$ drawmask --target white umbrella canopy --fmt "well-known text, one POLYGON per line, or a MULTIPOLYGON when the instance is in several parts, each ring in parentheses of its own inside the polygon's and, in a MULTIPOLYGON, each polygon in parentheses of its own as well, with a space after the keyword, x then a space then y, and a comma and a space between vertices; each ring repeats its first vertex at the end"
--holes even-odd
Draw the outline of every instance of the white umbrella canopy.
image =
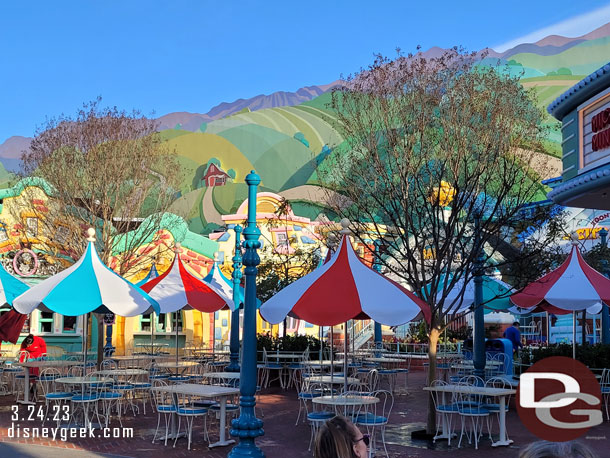
POLYGON ((28 314, 37 308, 45 309, 62 315, 71 316, 83 315, 90 312, 104 313, 111 312, 117 315, 127 317, 136 316, 146 312, 151 309, 159 312, 159 304, 146 293, 117 274, 105 265, 100 259, 94 246, 95 238, 95 230, 90 227, 87 249, 80 259, 68 268, 32 287, 16 298, 13 303, 15 309, 22 314, 28 314))
MULTIPOLYGON (((95 229, 89 227, 87 249, 78 261, 68 268, 32 287, 13 300, 14 309, 23 314, 30 314, 34 309, 39 308, 68 316, 86 315, 90 312, 103 313, 110 312, 120 316, 128 317, 140 315, 150 310, 159 311, 159 304, 146 293, 117 274, 105 265, 99 257, 94 245, 95 241, 95 229)), ((87 357, 88 320, 85 316, 83 347, 85 364, 87 357)))

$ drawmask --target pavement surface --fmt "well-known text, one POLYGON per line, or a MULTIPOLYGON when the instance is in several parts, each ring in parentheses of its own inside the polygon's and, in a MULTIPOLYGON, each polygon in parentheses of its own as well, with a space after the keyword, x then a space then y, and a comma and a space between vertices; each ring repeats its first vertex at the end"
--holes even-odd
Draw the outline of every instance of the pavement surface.
MULTIPOLYGON (((191 449, 187 450, 186 439, 178 439, 175 449, 171 440, 165 448, 162 442, 152 440, 157 422, 157 414, 147 407, 147 415, 139 414, 135 416, 130 411, 122 417, 123 428, 133 428, 133 436, 107 439, 102 437, 57 439, 47 438, 16 437, 16 427, 42 427, 41 423, 35 420, 15 422, 11 421, 14 397, 4 395, 0 400, 0 458, 31 457, 53 458, 90 457, 113 457, 148 458, 162 454, 164 458, 195 457, 217 458, 226 457, 231 447, 209 449, 203 435, 203 420, 195 419, 191 449)), ((418 371, 409 374, 409 395, 396 395, 386 434, 389 457, 426 457, 467 458, 479 456, 485 458, 492 452, 495 458, 518 457, 521 450, 528 444, 537 440, 520 422, 512 399, 507 417, 507 429, 509 436, 514 442, 511 446, 493 448, 485 433, 477 450, 465 440, 461 448, 457 449, 457 441, 452 441, 450 448, 444 440, 434 443, 412 440, 410 432, 424 427, 426 417, 427 397, 422 390, 425 379, 424 372, 418 371)), ((265 436, 257 439, 257 444, 269 458, 312 458, 312 453, 308 449, 311 428, 305 423, 295 424, 299 407, 295 389, 283 390, 278 386, 273 386, 261 393, 257 407, 257 416, 264 421, 265 436)), ((610 457, 610 423, 605 423, 591 429, 581 440, 601 457, 610 457)), ((211 441, 218 439, 218 421, 213 417, 208 417, 208 426, 211 441)), ((110 427, 121 428, 117 421, 113 420, 110 427)), ((27 411, 20 410, 19 416, 27 415, 27 411)), ((405 380, 400 380, 398 385, 403 385, 405 380)), ((56 426, 48 422, 44 426, 56 426)), ((160 425, 164 429, 163 418, 160 425)), ((385 456, 382 452, 376 456, 385 456)))

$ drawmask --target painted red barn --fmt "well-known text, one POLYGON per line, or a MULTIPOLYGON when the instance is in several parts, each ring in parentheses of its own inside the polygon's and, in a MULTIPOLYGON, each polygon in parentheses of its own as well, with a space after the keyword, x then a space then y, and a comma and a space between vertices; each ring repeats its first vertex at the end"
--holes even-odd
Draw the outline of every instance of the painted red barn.
POLYGON ((208 168, 203 178, 204 181, 207 187, 220 186, 225 185, 227 178, 231 177, 224 171, 215 164, 211 163, 208 168))

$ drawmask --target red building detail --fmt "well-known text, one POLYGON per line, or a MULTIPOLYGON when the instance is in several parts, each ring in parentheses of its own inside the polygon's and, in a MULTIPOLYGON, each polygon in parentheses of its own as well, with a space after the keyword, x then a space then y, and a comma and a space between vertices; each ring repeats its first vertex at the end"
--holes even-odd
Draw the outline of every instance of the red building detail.
POLYGON ((204 180, 207 187, 220 186, 225 185, 227 178, 231 178, 228 174, 213 163, 211 163, 202 179, 204 180))

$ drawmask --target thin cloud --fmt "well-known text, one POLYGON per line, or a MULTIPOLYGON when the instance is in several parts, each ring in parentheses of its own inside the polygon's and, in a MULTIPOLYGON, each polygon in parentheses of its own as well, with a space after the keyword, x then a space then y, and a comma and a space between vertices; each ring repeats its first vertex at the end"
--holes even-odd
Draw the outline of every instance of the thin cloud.
POLYGON ((523 43, 533 43, 549 35, 559 35, 569 37, 577 37, 585 34, 609 22, 610 22, 610 4, 590 12, 570 18, 550 26, 543 28, 531 33, 496 46, 491 47, 496 51, 503 52, 513 47, 523 43))

